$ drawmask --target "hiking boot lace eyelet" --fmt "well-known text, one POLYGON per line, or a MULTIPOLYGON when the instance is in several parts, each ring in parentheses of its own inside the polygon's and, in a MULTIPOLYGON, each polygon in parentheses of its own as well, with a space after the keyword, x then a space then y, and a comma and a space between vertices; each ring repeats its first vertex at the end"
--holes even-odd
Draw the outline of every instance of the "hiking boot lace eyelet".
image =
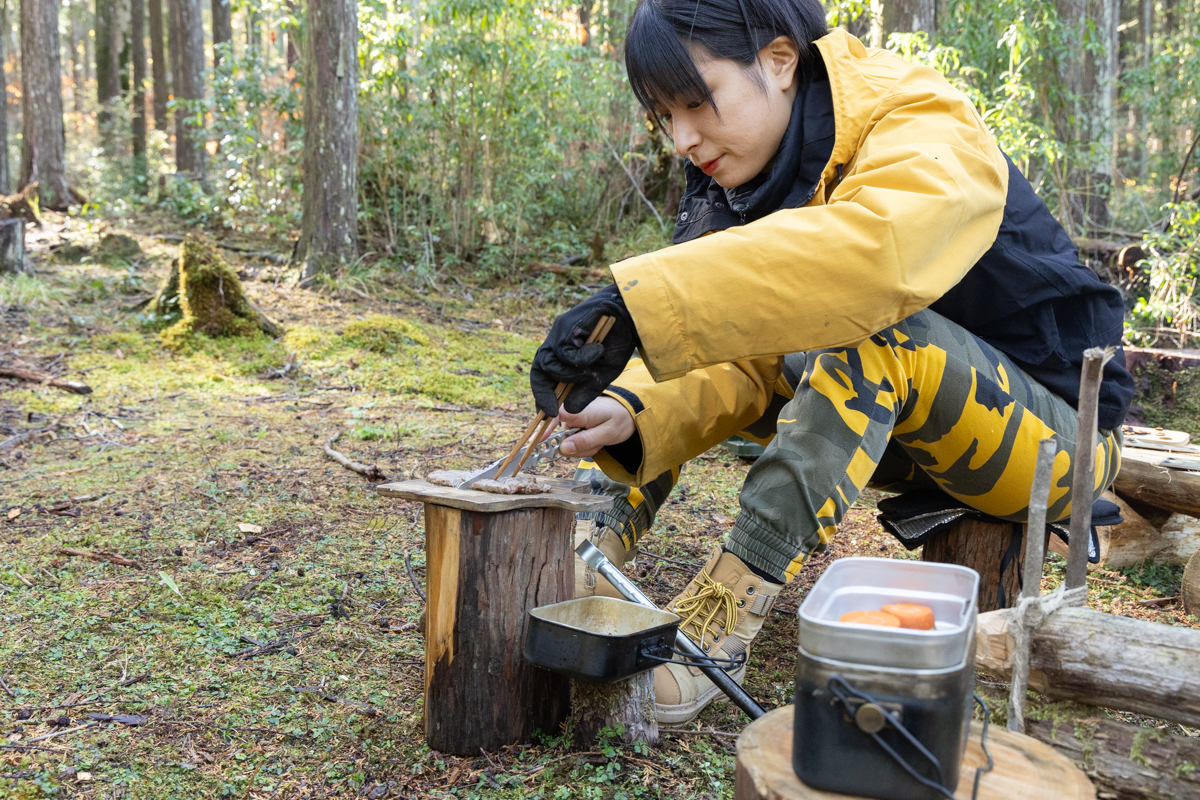
POLYGON ((737 602, 737 606, 740 608, 745 606, 747 604, 746 603, 745 599, 739 599, 737 602))
POLYGON ((752 595, 756 592, 753 586, 748 586, 746 589, 746 594, 748 595, 752 595))

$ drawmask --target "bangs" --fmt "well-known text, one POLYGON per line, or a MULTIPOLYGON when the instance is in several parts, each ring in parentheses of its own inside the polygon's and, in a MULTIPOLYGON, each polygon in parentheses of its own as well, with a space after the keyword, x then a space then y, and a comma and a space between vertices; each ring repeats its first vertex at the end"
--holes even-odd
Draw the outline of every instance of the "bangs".
POLYGON ((625 58, 627 74, 632 90, 640 103, 653 117, 656 123, 662 127, 659 110, 663 107, 713 101, 709 88, 701 76, 690 53, 671 24, 665 19, 657 2, 653 0, 642 0, 629 27, 625 44, 625 58))

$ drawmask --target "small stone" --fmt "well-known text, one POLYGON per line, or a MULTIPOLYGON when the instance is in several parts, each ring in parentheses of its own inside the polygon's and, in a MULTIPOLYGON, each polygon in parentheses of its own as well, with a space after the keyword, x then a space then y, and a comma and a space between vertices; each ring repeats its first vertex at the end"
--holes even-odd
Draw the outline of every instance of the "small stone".
POLYGON ((183 551, 181 547, 176 547, 173 551, 174 555, 178 556, 182 556, 183 555, 183 551))
POLYGON ((277 546, 273 545, 269 547, 268 552, 273 554, 281 552, 280 548, 277 546))
POLYGON ((59 776, 63 778, 70 778, 76 776, 77 772, 75 768, 68 765, 62 765, 59 770, 59 776))
POLYGON ((305 574, 305 569, 302 567, 297 569, 297 573, 296 573, 298 577, 304 577, 306 573, 305 574))
POLYGON ((60 727, 68 727, 71 723, 71 718, 65 714, 54 720, 53 725, 60 727))
POLYGON ((32 710, 28 709, 20 709, 16 714, 16 720, 29 720, 32 716, 32 710))

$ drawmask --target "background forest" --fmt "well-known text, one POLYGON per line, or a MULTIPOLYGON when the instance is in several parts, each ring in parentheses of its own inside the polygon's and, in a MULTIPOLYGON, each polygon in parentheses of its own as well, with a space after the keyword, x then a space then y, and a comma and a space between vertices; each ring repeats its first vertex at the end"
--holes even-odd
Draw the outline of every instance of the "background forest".
MULTIPOLYGON (((326 113, 358 137, 338 141, 339 157, 356 177, 340 188, 339 202, 357 201, 357 241, 331 253, 341 275, 375 271, 402 273, 415 287, 454 274, 488 281, 512 276, 532 263, 594 267, 663 244, 682 189, 681 160, 637 107, 623 81, 621 42, 634 0, 566 4, 523 0, 409 0, 402 3, 251 0, 150 0, 146 10, 129 0, 63 0, 54 25, 18 25, 13 8, 1 23, 9 101, 0 118, 9 147, 0 149, 0 191, 18 191, 41 164, 41 189, 43 205, 71 189, 87 202, 80 213, 103 216, 167 209, 182 223, 272 241, 282 249, 302 239, 302 185, 329 170, 329 163, 304 162, 305 81, 314 86, 309 114, 326 113), (24 143, 39 121, 23 119, 22 70, 43 70, 42 58, 24 64, 21 49, 58 54, 66 146, 61 168, 24 143), (344 41, 358 50, 355 65, 317 39, 306 48, 306 33, 327 6, 345 20, 344 41), (357 90, 345 105, 317 85, 323 62, 340 76, 356 70, 357 90)), ((1194 157, 1200 74, 1196 5, 1188 0, 997 0, 845 0, 827 3, 830 24, 941 70, 972 97, 995 133, 1096 267, 1129 292, 1131 342, 1189 344, 1195 324, 1192 258, 1197 232, 1200 159, 1194 157), (1128 244, 1140 245, 1118 261, 1129 269, 1113 272, 1114 255, 1128 244)))
MULTIPOLYGON (((380 496, 366 483, 482 466, 506 454, 531 419, 527 368, 554 315, 609 282, 609 263, 667 245, 683 187, 683 162, 635 103, 623 76, 622 41, 634 0, 0 0, 0 52, 8 99, 0 105, 0 672, 0 798, 593 798, 732 798, 735 737, 749 720, 729 703, 714 703, 683 730, 663 731, 656 747, 611 729, 581 746, 568 726, 495 751, 458 757, 431 750, 424 736, 425 645, 419 630, 426 579, 422 506, 380 496), (179 273, 190 269, 227 301, 222 325, 209 329, 182 303, 179 273), (11 215, 25 219, 25 257, 13 259, 3 237, 11 215), (334 462, 335 453, 362 463, 359 475, 334 462)), ((828 0, 828 23, 938 69, 965 91, 1098 273, 1125 293, 1129 344, 1199 348, 1200 143, 1200 0, 828 0)), ((1200 794, 1200 730, 1147 716, 1037 697, 1027 711, 1032 733, 1083 765, 1105 796, 1138 796, 1129 782, 1162 778, 1156 800, 1200 794), (1106 773, 1114 726, 1135 742, 1106 773)), ((719 446, 690 463, 626 574, 661 606, 680 592, 731 526, 749 462, 719 446)), ((878 525, 870 491, 850 509, 830 547, 783 590, 751 654, 746 689, 768 708, 792 702, 798 603, 829 563, 848 554, 916 558, 878 525)), ((1182 561, 1095 564, 1087 603, 1094 611, 1200 629, 1181 601, 1182 561)), ((1200 433, 1200 370, 1138 372, 1137 421, 1200 433)), ((981 673, 976 684, 1003 728, 1006 681, 981 673)), ((1050 555, 1042 588, 1062 583, 1064 559, 1050 555)), ((567 478, 575 466, 561 461, 545 470, 567 478)))

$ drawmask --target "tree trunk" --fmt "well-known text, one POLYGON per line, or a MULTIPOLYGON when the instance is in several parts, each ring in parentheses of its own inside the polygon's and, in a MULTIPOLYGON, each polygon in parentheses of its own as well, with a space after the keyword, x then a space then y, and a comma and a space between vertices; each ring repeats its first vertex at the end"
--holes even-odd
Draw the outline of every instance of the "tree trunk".
MULTIPOLYGON (((172 50, 177 40, 179 69, 175 82, 176 99, 183 102, 203 100, 205 91, 203 79, 206 63, 204 48, 203 20, 199 0, 171 0, 173 26, 177 28, 179 38, 172 41, 172 50)), ((202 117, 187 110, 176 111, 176 168, 178 172, 188 173, 201 180, 205 180, 207 165, 204 131, 202 117)))
POLYGON ((288 0, 288 8, 291 19, 287 28, 287 67, 290 73, 292 85, 297 85, 299 81, 299 76, 298 72, 302 42, 300 16, 301 12, 299 2, 295 0, 288 0))
MULTIPOLYGON (((80 53, 81 40, 80 11, 78 3, 72 0, 68 4, 68 18, 66 28, 68 36, 68 50, 70 54, 70 64, 72 80, 72 99, 75 112, 83 113, 83 97, 85 89, 80 53)), ((83 36, 88 35, 84 31, 83 36)))
POLYGON ((581 43, 584 47, 588 47, 592 44, 591 23, 592 10, 594 5, 594 0, 585 0, 579 4, 578 13, 578 18, 581 31, 580 36, 581 43))
MULTIPOLYGON (((1029 687, 1051 697, 1130 712, 1194 727, 1200 724, 1200 697, 1194 689, 1200 685, 1200 631, 1127 618, 1081 608, 1061 608, 1031 635, 1029 687)), ((980 615, 977 627, 977 667, 997 675, 1008 675, 1011 671, 1013 641, 1011 629, 1014 610, 1006 609, 980 615)))
POLYGON ((22 186, 34 181, 39 181, 41 206, 52 209, 65 209, 71 201, 66 178, 65 141, 61 88, 60 47, 58 24, 58 3, 54 0, 21 0, 21 44, 23 91, 23 133, 20 182, 22 186))
POLYGON ((571 681, 571 708, 570 727, 574 732, 574 744, 577 749, 590 750, 595 746, 598 735, 605 727, 619 727, 624 729, 620 739, 628 745, 640 741, 652 747, 658 745, 659 729, 655 711, 653 669, 628 678, 609 684, 596 683, 576 678, 571 681))
MULTIPOLYGON (((0 195, 7 195, 10 190, 10 173, 8 139, 8 127, 7 76, 0 70, 0 86, 3 90, 3 97, 0 101, 0 195)), ((6 62, 6 47, 10 29, 7 2, 0 0, 0 65, 6 62)))
POLYGON ((1086 234, 1098 227, 1106 227, 1109 221, 1108 196, 1111 191, 1115 167, 1113 155, 1114 140, 1119 0, 1057 0, 1059 19, 1068 37, 1068 47, 1074 51, 1073 56, 1060 59, 1060 78, 1067 97, 1074 98, 1073 104, 1058 109, 1054 119, 1055 134, 1076 161, 1065 176, 1066 183, 1060 217, 1069 234, 1086 234), (1089 29, 1093 29, 1101 47, 1098 52, 1084 45, 1089 29), (1096 155, 1088 156, 1093 149, 1096 155))
POLYGON ((112 116, 109 104, 120 92, 118 56, 112 52, 112 36, 111 31, 115 24, 116 0, 95 0, 95 17, 94 21, 96 90, 98 109, 97 121, 104 139, 110 135, 112 116))
POLYGON ((1122 454, 1121 468, 1113 487, 1118 495, 1158 508, 1174 511, 1194 516, 1200 516, 1200 473, 1191 470, 1171 466, 1175 457, 1171 453, 1130 447, 1125 449, 1122 454))
POLYGON ((211 0, 212 28, 213 54, 213 63, 214 69, 220 66, 223 57, 223 53, 228 47, 221 48, 220 45, 228 45, 232 40, 232 28, 230 0, 211 0))
POLYGON ((165 131, 168 126, 168 112, 167 105, 170 98, 170 93, 164 37, 163 0, 148 0, 149 4, 148 20, 151 43, 153 86, 154 125, 156 130, 165 131))
POLYGON ((937 0, 871 0, 871 25, 870 40, 873 47, 886 47, 888 34, 895 33, 925 32, 931 34, 936 33, 937 0))
POLYGON ((132 104, 131 121, 133 164, 138 194, 145 194, 147 189, 146 143, 147 132, 145 82, 146 78, 145 29, 144 13, 146 0, 131 0, 132 76, 132 87, 131 100, 132 104))
POLYGON ((300 282, 309 281, 319 273, 335 270, 357 259, 357 159, 358 137, 357 88, 357 13, 355 0, 309 0, 306 23, 307 31, 321 31, 323 35, 305 36, 304 179, 301 233, 293 255, 293 266, 298 270, 300 282))
MULTIPOLYGON (((181 0, 165 0, 167 4, 167 24, 168 52, 170 72, 169 79, 172 92, 172 99, 178 99, 181 77, 180 54, 182 46, 179 25, 179 4, 181 0)), ((174 116, 179 117, 178 112, 174 116)))

